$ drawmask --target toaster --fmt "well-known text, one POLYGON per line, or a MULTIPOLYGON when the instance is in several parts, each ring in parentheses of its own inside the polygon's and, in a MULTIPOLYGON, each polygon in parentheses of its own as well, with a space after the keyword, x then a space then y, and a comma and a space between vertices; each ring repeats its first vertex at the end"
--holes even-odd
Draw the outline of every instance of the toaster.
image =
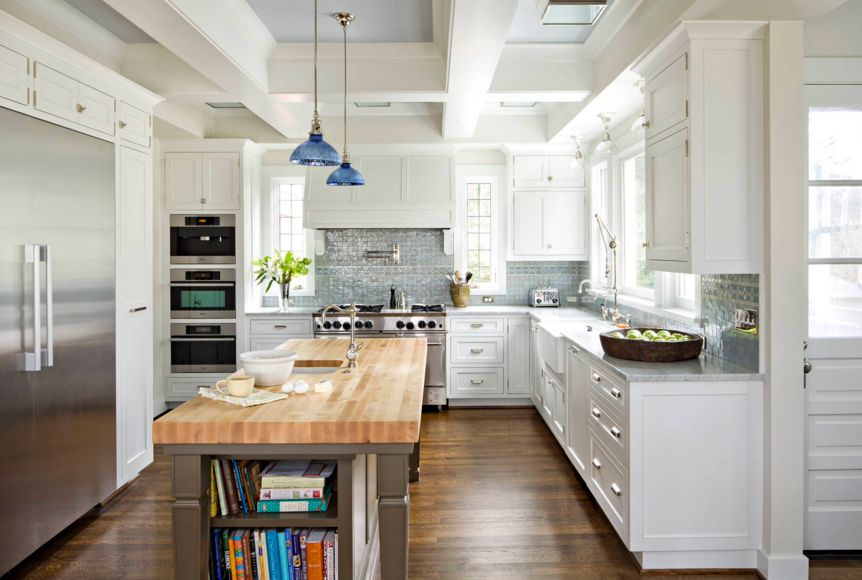
POLYGON ((528 300, 530 307, 560 307, 559 292, 558 288, 549 287, 537 287, 529 291, 528 300))

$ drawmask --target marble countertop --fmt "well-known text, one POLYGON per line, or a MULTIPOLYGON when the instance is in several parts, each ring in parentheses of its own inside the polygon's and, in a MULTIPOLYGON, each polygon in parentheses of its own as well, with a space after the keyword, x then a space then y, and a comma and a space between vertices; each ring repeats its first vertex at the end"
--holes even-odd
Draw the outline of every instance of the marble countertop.
POLYGON ((245 316, 308 316, 318 311, 320 307, 314 306, 291 306, 288 310, 282 311, 277 307, 259 307, 252 309, 245 310, 245 316))

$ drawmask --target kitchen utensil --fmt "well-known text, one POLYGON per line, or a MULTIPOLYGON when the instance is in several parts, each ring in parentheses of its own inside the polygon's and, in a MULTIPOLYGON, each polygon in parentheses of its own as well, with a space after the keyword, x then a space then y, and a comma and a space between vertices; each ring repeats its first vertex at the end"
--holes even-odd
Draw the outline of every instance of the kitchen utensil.
POLYGON ((254 377, 256 386, 268 386, 281 385, 287 381, 291 373, 298 354, 292 351, 272 350, 262 350, 243 353, 239 356, 245 373, 254 377))
MULTIPOLYGON (((703 337, 688 332, 667 330, 672 333, 680 333, 689 336, 689 340, 674 342, 659 342, 622 338, 616 338, 609 335, 615 332, 629 332, 616 330, 600 333, 600 340, 602 347, 606 354, 620 359, 648 362, 673 362, 694 359, 698 357, 703 349, 704 341, 703 337)), ((662 329, 637 328, 642 333, 647 330, 653 330, 657 332, 662 329)))
POLYGON ((450 294, 453 304, 456 308, 463 308, 468 305, 470 294, 470 287, 465 284, 454 284, 450 286, 450 294))
POLYGON ((460 271, 456 271, 454 274, 454 281, 456 284, 460 284, 462 280, 461 274, 460 271))
POLYGON ((396 299, 395 295, 396 291, 396 287, 394 285, 390 287, 390 293, 389 308, 391 309, 395 309, 396 307, 396 299))
POLYGON ((473 273, 471 272, 467 272, 466 275, 465 283, 469 284, 473 276, 473 273))
POLYGON ((255 379, 253 376, 240 375, 220 380, 215 384, 215 389, 222 394, 242 398, 249 396, 254 391, 255 379))

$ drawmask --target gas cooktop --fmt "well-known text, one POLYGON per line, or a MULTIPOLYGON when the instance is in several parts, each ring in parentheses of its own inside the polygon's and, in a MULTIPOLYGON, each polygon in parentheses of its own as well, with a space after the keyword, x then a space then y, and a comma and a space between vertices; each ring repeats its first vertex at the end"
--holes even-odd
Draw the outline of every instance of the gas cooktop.
MULTIPOLYGON (((446 321, 445 307, 441 304, 432 305, 420 304, 412 305, 410 311, 396 310, 384 310, 382 305, 364 305, 356 304, 358 311, 354 323, 356 333, 366 335, 386 333, 400 335, 422 333, 443 333, 446 329, 446 321)), ((328 311, 324 317, 322 308, 314 316, 314 331, 316 335, 347 333, 351 330, 350 316, 342 312, 328 311)), ((348 309, 350 305, 345 305, 341 308, 348 309)))
MULTIPOLYGON (((384 305, 381 304, 377 305, 360 304, 356 304, 355 307, 359 313, 373 313, 382 312, 384 305)), ((351 304, 342 304, 338 307, 347 311, 350 308, 351 304)), ((318 313, 322 313, 324 311, 325 307, 318 309, 318 313)), ((332 312, 332 314, 341 314, 336 312, 332 312)))

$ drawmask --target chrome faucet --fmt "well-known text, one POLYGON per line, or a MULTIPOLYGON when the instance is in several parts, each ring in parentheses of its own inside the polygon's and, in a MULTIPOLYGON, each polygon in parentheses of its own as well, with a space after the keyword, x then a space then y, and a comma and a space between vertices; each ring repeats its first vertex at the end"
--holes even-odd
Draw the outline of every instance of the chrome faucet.
POLYGON ((350 315, 350 343, 346 354, 347 364, 348 368, 358 368, 358 350, 355 340, 356 316, 357 311, 355 303, 351 303, 348 309, 342 308, 335 304, 331 304, 325 307, 322 312, 321 318, 325 320, 327 312, 334 311, 350 315))

